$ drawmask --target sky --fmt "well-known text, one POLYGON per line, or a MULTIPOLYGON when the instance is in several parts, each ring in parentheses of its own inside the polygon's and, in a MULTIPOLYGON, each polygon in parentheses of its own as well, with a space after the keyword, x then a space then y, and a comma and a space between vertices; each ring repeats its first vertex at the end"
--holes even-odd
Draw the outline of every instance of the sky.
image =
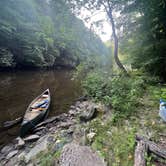
POLYGON ((89 11, 85 10, 82 10, 81 13, 82 14, 78 17, 82 19, 87 27, 90 28, 92 24, 93 23, 100 20, 103 20, 102 25, 103 26, 99 28, 95 27, 95 24, 93 27, 93 31, 94 29, 95 33, 99 35, 102 40, 103 42, 104 40, 104 42, 109 40, 111 37, 112 31, 111 26, 108 20, 107 19, 106 13, 104 12, 102 12, 100 11, 92 15, 89 11), (91 16, 89 20, 87 21, 89 22, 86 22, 84 21, 87 16, 91 16))

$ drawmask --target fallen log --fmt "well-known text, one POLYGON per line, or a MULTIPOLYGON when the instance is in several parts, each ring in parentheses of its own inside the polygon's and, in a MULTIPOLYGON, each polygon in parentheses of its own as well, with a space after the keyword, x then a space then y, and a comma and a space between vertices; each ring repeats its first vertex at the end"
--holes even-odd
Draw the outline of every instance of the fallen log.
POLYGON ((145 166, 146 164, 145 156, 146 150, 146 144, 141 140, 142 141, 138 141, 135 151, 135 155, 134 160, 135 158, 134 162, 134 166, 145 166))
POLYGON ((21 117, 18 118, 14 120, 10 121, 8 121, 4 122, 2 127, 0 127, 0 132, 2 132, 15 126, 20 123, 21 123, 23 118, 21 117))
POLYGON ((8 121, 4 122, 3 127, 5 128, 9 128, 14 126, 19 123, 21 123, 23 118, 21 117, 18 118, 14 120, 10 121, 8 121))
POLYGON ((137 135, 136 138, 137 141, 143 141, 144 142, 146 146, 148 151, 152 153, 153 153, 159 157, 164 158, 162 159, 166 159, 166 148, 164 148, 161 146, 160 146, 153 142, 148 140, 147 138, 140 136, 137 135))

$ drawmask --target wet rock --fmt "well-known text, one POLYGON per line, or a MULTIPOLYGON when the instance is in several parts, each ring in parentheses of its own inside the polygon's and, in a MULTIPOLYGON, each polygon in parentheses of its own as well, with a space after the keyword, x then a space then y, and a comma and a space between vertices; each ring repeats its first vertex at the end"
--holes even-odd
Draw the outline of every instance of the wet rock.
POLYGON ((15 150, 11 152, 7 155, 6 159, 9 159, 14 156, 18 153, 18 150, 15 150))
POLYGON ((24 137, 24 141, 28 142, 29 141, 34 141, 40 138, 40 136, 38 135, 31 135, 29 136, 25 138, 24 137))
POLYGON ((104 162, 102 160, 98 155, 97 153, 93 152, 90 148, 86 146, 82 146, 72 143, 71 143, 64 146, 61 154, 59 162, 61 166, 70 166, 68 165, 75 166, 105 166, 104 162))

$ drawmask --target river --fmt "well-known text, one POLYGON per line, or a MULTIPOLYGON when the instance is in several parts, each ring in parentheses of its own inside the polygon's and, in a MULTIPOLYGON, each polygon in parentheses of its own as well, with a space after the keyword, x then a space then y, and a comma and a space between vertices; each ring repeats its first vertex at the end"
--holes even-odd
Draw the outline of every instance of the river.
MULTIPOLYGON (((49 71, 28 71, 6 72, 1 72, 0 75, 0 124, 2 128, 3 122, 13 120, 21 116, 23 116, 27 107, 34 98, 40 94, 46 89, 49 88, 51 93, 51 106, 49 114, 49 117, 54 116, 67 111, 69 107, 74 101, 77 98, 81 95, 81 90, 79 82, 71 79, 72 77, 72 71, 60 70, 54 70, 49 71)), ((14 138, 18 136, 19 132, 20 124, 15 127, 7 130, 0 133, 0 147, 5 144, 9 142, 14 138)))

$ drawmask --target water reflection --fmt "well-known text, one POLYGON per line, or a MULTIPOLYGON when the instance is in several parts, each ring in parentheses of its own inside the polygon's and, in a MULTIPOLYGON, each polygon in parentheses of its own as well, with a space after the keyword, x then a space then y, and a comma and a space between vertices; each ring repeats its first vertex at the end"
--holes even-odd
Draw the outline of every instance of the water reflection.
MULTIPOLYGON (((2 125, 2 122, 15 119, 20 116, 23 116, 28 105, 31 101, 43 91, 48 88, 50 89, 51 93, 51 110, 48 116, 53 116, 67 111, 69 107, 75 99, 79 96, 81 92, 80 87, 78 81, 72 81, 71 76, 72 72, 70 71, 18 71, 20 72, 6 73, 0 73, 0 122, 2 125)), ((0 144, 6 143, 16 135, 17 135, 19 130, 19 126, 1 133, 0 134, 0 144)))

